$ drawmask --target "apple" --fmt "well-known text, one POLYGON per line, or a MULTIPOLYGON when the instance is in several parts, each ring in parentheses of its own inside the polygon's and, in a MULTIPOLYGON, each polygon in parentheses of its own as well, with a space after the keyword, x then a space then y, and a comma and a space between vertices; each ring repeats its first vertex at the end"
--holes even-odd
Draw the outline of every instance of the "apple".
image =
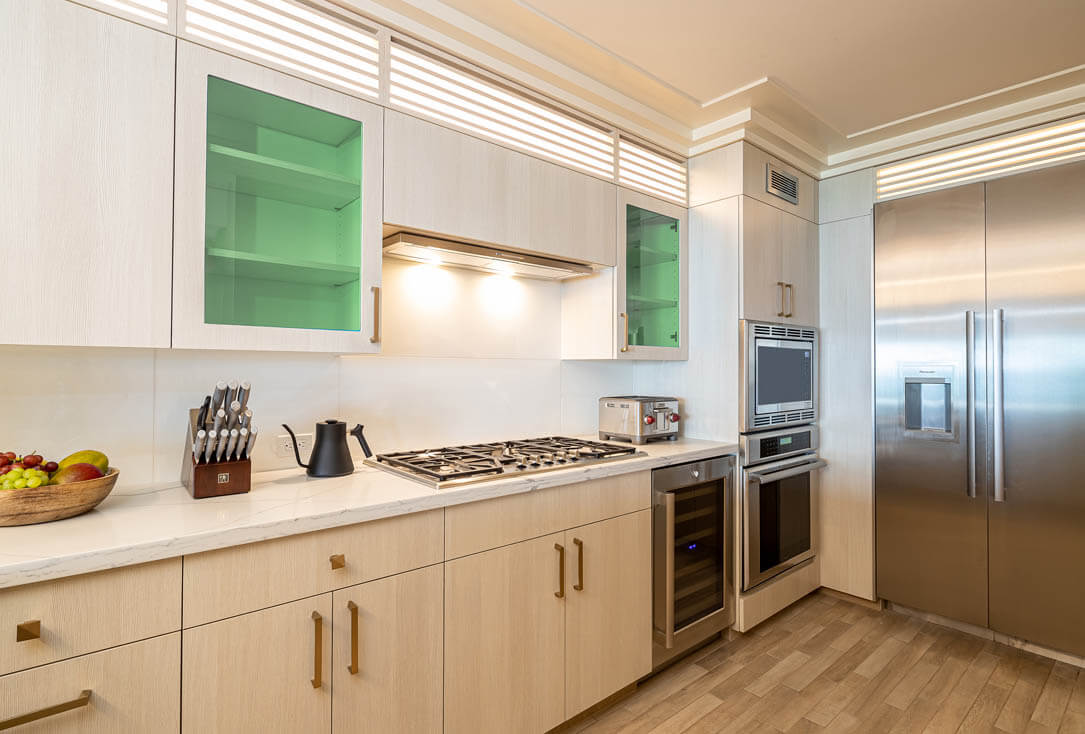
POLYGON ((52 479, 52 484, 64 484, 100 478, 105 474, 94 465, 86 463, 77 463, 68 466, 58 472, 52 479))

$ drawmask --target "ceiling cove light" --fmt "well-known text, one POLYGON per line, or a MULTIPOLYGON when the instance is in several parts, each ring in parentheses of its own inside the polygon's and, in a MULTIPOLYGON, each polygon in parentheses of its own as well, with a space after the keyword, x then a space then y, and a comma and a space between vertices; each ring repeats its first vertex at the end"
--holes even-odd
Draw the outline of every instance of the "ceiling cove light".
POLYGON ((876 173, 876 192, 879 201, 1001 176, 1050 165, 1085 158, 1085 118, 1005 137, 998 139, 881 168, 876 173))

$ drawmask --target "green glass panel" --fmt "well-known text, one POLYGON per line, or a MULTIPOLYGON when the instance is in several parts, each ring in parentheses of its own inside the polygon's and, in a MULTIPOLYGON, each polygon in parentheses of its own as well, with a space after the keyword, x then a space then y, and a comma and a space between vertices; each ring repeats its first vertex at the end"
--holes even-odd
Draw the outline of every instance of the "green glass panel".
POLYGON ((215 77, 208 77, 205 255, 205 322, 216 324, 360 331, 360 255, 362 143, 362 123, 215 77))
POLYGON ((680 320, 680 241, 679 220, 632 205, 626 205, 626 306, 628 314, 629 345, 679 348, 680 320))

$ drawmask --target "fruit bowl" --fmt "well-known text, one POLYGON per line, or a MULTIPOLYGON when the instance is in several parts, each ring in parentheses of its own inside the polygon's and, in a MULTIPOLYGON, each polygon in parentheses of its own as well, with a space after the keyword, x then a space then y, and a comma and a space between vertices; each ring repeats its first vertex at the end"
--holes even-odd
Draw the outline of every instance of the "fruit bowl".
POLYGON ((15 526, 41 523, 64 519, 84 513, 94 508, 110 493, 117 481, 119 470, 110 466, 104 476, 94 479, 57 485, 44 485, 39 487, 0 491, 0 526, 15 526))

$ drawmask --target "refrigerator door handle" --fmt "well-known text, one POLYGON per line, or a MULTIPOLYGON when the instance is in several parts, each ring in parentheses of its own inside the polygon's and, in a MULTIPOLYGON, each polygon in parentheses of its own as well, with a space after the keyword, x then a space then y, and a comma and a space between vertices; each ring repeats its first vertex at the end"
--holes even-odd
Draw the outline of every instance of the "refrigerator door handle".
POLYGON ((976 444, 975 419, 975 312, 969 309, 966 313, 966 409, 968 466, 967 495, 971 498, 976 498, 976 444))
POLYGON ((1004 309, 994 309, 992 316, 993 355, 992 360, 993 382, 993 445, 994 502, 1005 502, 1005 482, 1004 465, 1005 461, 1004 440, 1004 363, 1003 353, 1004 309))

